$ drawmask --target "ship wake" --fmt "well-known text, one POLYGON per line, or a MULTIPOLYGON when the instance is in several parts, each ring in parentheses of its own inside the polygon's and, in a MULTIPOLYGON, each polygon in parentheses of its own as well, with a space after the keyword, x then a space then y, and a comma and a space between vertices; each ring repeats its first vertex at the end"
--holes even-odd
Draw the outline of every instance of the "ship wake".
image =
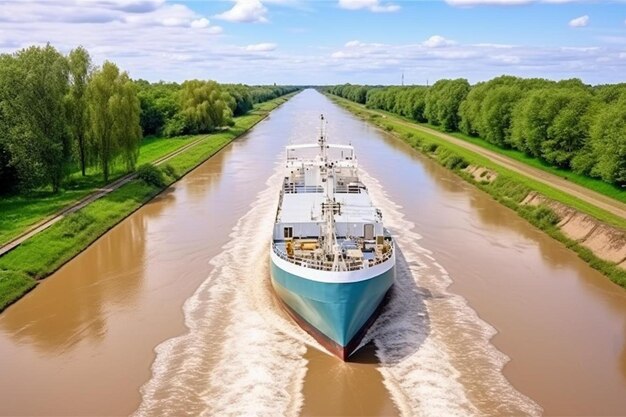
POLYGON ((452 415, 539 415, 542 410, 536 403, 516 390, 505 378, 501 370, 510 359, 494 347, 490 340, 498 331, 479 318, 464 298, 447 290, 452 281, 445 269, 437 263, 430 252, 419 245, 420 235, 413 231, 415 225, 404 218, 401 207, 390 200, 377 180, 363 172, 361 178, 366 184, 376 206, 383 210, 386 226, 394 235, 397 251, 396 280, 388 305, 366 336, 362 344, 374 342, 384 382, 402 416, 418 415, 429 416, 452 415))
POLYGON ((184 305, 185 324, 189 330, 185 334, 162 343, 156 349, 156 358, 152 368, 152 378, 141 388, 142 402, 134 415, 141 416, 182 415, 297 415, 303 403, 301 389, 306 371, 306 343, 316 344, 282 314, 270 290, 267 237, 271 234, 277 193, 281 178, 277 171, 267 182, 267 188, 259 194, 248 212, 238 222, 232 231, 229 242, 211 262, 212 272, 184 305))

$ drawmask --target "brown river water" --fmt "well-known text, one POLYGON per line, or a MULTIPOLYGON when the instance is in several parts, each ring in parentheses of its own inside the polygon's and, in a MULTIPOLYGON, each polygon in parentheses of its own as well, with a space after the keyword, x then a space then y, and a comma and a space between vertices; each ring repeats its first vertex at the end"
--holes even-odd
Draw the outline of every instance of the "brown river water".
POLYGON ((121 223, 0 316, 0 415, 9 415, 365 415, 626 415, 626 292, 589 267, 573 253, 450 172, 347 113, 316 92, 309 89, 290 100, 253 129, 121 223), (279 191, 284 145, 316 140, 319 113, 327 115, 329 142, 353 143, 362 168, 362 177, 398 244, 397 279, 390 302, 366 337, 365 345, 351 363, 343 363, 325 353, 280 311, 268 283, 269 239, 279 191))

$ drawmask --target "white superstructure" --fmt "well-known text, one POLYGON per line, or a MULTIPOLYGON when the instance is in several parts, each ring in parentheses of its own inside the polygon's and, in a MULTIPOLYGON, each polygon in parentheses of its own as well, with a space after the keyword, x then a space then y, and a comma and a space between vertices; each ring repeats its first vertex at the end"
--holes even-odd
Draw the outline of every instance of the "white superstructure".
POLYGON ((381 211, 373 206, 365 185, 359 180, 357 159, 352 146, 330 144, 326 142, 324 119, 322 115, 322 126, 318 143, 287 146, 286 168, 273 235, 275 253, 286 260, 321 270, 340 271, 351 271, 370 267, 389 259, 393 251, 392 239, 384 233, 381 211), (301 156, 307 152, 317 151, 313 157, 301 156))

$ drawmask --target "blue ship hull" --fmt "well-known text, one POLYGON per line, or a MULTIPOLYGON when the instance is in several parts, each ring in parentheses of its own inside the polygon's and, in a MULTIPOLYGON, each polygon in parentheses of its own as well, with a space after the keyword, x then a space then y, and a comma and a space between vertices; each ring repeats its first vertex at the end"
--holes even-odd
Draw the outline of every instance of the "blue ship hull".
POLYGON ((322 282, 304 278, 281 268, 271 259, 271 275, 273 288, 296 321, 330 351, 345 360, 354 352, 368 328, 374 321, 386 295, 394 282, 395 267, 393 266, 380 274, 361 281, 344 283, 322 282))

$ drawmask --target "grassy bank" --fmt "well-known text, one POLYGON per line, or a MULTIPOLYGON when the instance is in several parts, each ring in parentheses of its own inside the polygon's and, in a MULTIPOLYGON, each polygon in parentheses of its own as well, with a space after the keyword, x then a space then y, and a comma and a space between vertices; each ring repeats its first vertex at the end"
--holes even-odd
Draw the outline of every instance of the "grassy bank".
MULTIPOLYGON (((103 186, 103 176, 97 169, 89 169, 84 177, 78 171, 71 174, 60 192, 54 193, 49 189, 42 189, 18 195, 13 195, 0 198, 0 212, 4 215, 0 216, 0 245, 5 244, 21 234, 29 227, 41 221, 62 209, 78 201, 103 186)), ((141 144, 138 165, 151 162, 178 149, 201 136, 189 136, 174 138, 152 137, 144 139, 141 144)), ((114 181, 127 173, 122 165, 115 165, 110 180, 114 181)))
POLYGON ((83 250, 118 223, 182 176, 189 172, 260 121, 272 110, 292 97, 286 96, 262 104, 249 114, 236 119, 235 125, 226 131, 202 137, 198 144, 173 158, 161 170, 164 182, 159 186, 136 179, 63 219, 44 231, 29 239, 13 250, 0 258, 0 312, 5 308, 33 288, 37 280, 44 278, 52 273, 83 250))
MULTIPOLYGON (((0 198, 0 245, 4 245, 21 234, 31 226, 43 220, 66 207, 71 205, 103 186, 103 176, 97 169, 90 169, 84 178, 79 171, 71 174, 62 191, 54 194, 50 189, 37 190, 23 195, 16 195, 0 198)), ((147 137, 142 140, 137 166, 155 161, 197 140, 210 138, 215 139, 216 135, 194 135, 189 136, 170 138, 160 137, 147 137)), ((272 108, 274 101, 259 104, 248 114, 235 118, 235 125, 225 133, 219 133, 218 135, 240 134, 244 130, 249 129, 250 123, 258 119, 258 115, 272 108)), ((114 181, 127 173, 122 165, 115 165, 112 170, 111 181, 114 181)))
POLYGON ((383 117, 376 111, 371 111, 361 106, 341 98, 330 96, 333 101, 351 112, 393 134, 442 165, 454 171, 463 178, 488 193, 499 202, 516 211, 529 222, 578 253, 578 255, 596 269, 602 272, 614 282, 626 288, 626 272, 612 263, 601 260, 588 249, 565 236, 556 225, 558 218, 550 208, 543 206, 534 207, 521 205, 522 200, 532 191, 536 191, 551 199, 562 203, 619 228, 626 229, 626 219, 614 215, 547 185, 505 168, 480 155, 419 129, 406 126, 401 118, 390 115, 383 117), (478 181, 462 170, 469 165, 473 165, 487 168, 497 173, 497 178, 492 182, 478 181))

